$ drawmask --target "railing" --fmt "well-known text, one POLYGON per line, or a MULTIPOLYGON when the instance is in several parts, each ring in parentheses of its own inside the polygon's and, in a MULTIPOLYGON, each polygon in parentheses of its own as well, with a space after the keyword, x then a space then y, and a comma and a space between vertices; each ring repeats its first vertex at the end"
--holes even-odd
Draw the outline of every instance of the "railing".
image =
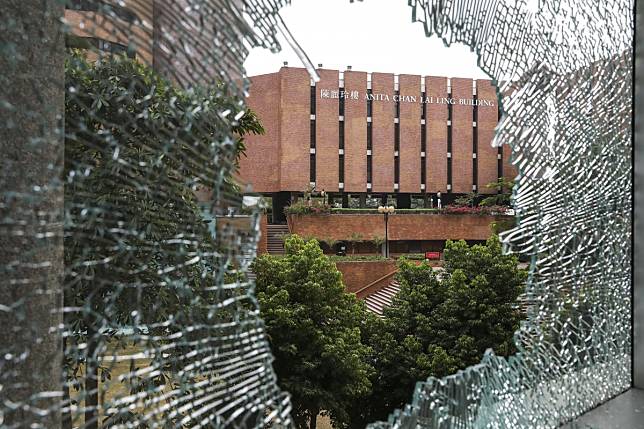
POLYGON ((375 293, 389 285, 391 278, 396 275, 399 269, 395 269, 394 271, 387 274, 372 282, 355 292, 357 298, 362 299, 374 293, 375 293))

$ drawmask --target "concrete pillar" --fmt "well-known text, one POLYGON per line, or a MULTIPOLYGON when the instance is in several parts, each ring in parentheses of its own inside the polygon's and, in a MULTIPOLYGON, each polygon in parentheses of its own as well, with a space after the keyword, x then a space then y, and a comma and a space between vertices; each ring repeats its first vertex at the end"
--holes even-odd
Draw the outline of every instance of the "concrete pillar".
MULTIPOLYGON (((635 99, 633 115, 634 125, 634 212, 634 254, 633 261, 641 261, 644 256, 644 222, 642 218, 644 207, 644 121, 641 117, 644 113, 644 1, 638 0, 636 6, 635 55, 634 77, 635 99)), ((640 263, 633 263, 633 351, 632 362, 633 386, 644 390, 644 265, 640 263)))
POLYGON ((64 152, 62 121, 64 114, 64 36, 61 31, 61 19, 64 12, 64 2, 53 0, 8 0, 3 2, 0 23, 0 44, 13 53, 0 56, 0 117, 0 219, 11 220, 0 228, 0 364, 0 415, 4 414, 3 427, 34 427, 59 428, 61 424, 60 403, 62 392, 62 341, 57 329, 62 323, 63 238, 63 186, 61 180, 64 152), (10 408, 5 405, 8 401, 21 405, 10 408), (41 415, 35 409, 48 411, 41 415))
POLYGON ((359 196, 359 207, 362 209, 366 208, 366 194, 362 193, 359 196))
POLYGON ((342 193, 341 195, 342 203, 342 207, 344 208, 348 208, 349 206, 349 194, 345 193, 342 193))

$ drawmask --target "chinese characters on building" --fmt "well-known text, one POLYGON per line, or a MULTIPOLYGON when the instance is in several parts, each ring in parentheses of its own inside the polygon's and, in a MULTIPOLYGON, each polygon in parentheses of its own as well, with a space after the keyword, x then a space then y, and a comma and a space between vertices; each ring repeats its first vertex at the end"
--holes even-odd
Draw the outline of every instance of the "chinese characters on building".
MULTIPOLYGON (((495 101, 482 99, 470 98, 437 97, 429 96, 403 95, 398 94, 392 95, 381 93, 365 93, 363 99, 366 101, 383 101, 404 102, 428 104, 442 104, 461 105, 484 106, 495 106, 495 101)), ((353 90, 354 91, 320 89, 320 99, 344 99, 359 100, 361 99, 359 91, 353 90)))
POLYGON ((346 99, 359 100, 359 91, 353 91, 335 90, 321 89, 320 95, 322 99, 323 98, 337 99, 341 98, 346 99))

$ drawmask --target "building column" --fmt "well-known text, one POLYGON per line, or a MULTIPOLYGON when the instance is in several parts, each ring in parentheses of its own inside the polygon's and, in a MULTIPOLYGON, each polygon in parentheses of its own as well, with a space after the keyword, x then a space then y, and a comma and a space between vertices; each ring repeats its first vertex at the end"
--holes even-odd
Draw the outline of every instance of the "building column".
POLYGON ((362 209, 366 208, 366 195, 365 193, 361 193, 359 196, 359 207, 362 209))
POLYGON ((63 269, 63 187, 61 181, 64 156, 63 124, 64 112, 64 70, 65 46, 61 23, 64 13, 64 1, 8 0, 3 5, 3 28, 1 44, 14 47, 15 55, 0 55, 2 93, 0 103, 11 107, 2 109, 2 124, 0 128, 0 218, 13 220, 0 233, 0 274, 3 279, 0 289, 0 306, 10 310, 0 312, 0 355, 3 361, 2 388, 0 392, 0 413, 3 417, 3 427, 34 427, 57 428, 61 427, 62 368, 63 364, 62 337, 58 327, 62 325, 63 269), (15 404, 16 408, 5 405, 10 401, 15 404), (47 411, 41 414, 34 409, 47 411))
POLYGON ((635 100, 633 113, 634 129, 633 153, 634 163, 634 219, 632 219, 634 236, 633 242, 634 248, 632 263, 633 274, 632 291, 633 320, 632 371, 633 386, 644 390, 644 265, 633 263, 637 261, 641 261, 644 256, 644 222, 641 217, 644 210, 644 122, 642 118, 644 111, 644 1, 638 0, 636 6, 635 52, 634 77, 635 100))
POLYGON ((411 208, 411 195, 406 193, 398 193, 400 194, 396 194, 396 200, 397 208, 400 209, 407 209, 411 208))

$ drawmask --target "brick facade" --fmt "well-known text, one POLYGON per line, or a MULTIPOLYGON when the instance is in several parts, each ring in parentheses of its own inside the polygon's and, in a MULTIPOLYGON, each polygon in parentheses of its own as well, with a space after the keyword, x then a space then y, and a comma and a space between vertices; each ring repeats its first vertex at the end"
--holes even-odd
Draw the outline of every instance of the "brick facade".
MULTIPOLYGON (((452 134, 452 193, 467 193, 473 191, 473 111, 473 107, 469 105, 462 105, 457 103, 452 105, 452 118, 451 122, 452 134)), ((473 85, 471 79, 455 78, 451 80, 452 99, 468 99, 472 98, 473 92, 473 85)))
POLYGON ((392 260, 384 260, 382 261, 340 261, 336 262, 336 266, 343 276, 343 282, 348 292, 354 293, 383 277, 396 271, 397 269, 396 262, 392 260))
MULTIPOLYGON (((477 153, 478 175, 478 193, 494 193, 495 189, 487 189, 484 185, 496 181, 498 177, 498 148, 492 147, 491 143, 494 136, 494 129, 498 121, 498 106, 477 106, 477 125, 476 130, 478 137, 478 149, 477 153)), ((489 80, 477 80, 477 97, 484 99, 495 99, 496 95, 496 90, 489 80)))
MULTIPOLYGON (((421 132, 421 112, 422 104, 411 102, 400 102, 400 149, 399 153, 400 163, 400 178, 399 191, 403 193, 421 193, 421 159, 420 155, 421 151, 421 144, 420 140, 421 132)), ((421 92, 421 76, 401 75, 399 78, 400 97, 414 97, 420 100, 421 92)))
MULTIPOLYGON (((373 192, 394 192, 394 129, 395 103, 389 103, 377 102, 373 101, 372 124, 372 144, 373 148, 372 153, 373 172, 372 187, 373 192)), ((394 74, 373 73, 371 79, 372 93, 388 93, 392 91, 394 87, 394 74)))
MULTIPOLYGON (((446 104, 428 104, 426 124, 427 128, 427 152, 426 156, 427 182, 427 192, 447 192, 447 127, 448 109, 446 104)), ((443 77, 425 77, 427 96, 437 98, 447 97, 447 79, 443 77)))
MULTIPOLYGON (((328 103, 321 99, 320 91, 315 91, 316 97, 316 187, 327 192, 337 192, 339 188, 339 107, 334 103, 328 103)), ((317 87, 332 88, 338 88, 339 80, 339 75, 338 71, 328 70, 319 70, 320 80, 317 87)))
MULTIPOLYGON (((367 147, 367 110, 366 103, 362 98, 358 100, 345 99, 345 113, 344 117, 345 127, 345 166, 344 170, 345 174, 344 190, 348 192, 367 192, 367 157, 366 153, 367 147)), ((344 73, 344 83, 346 91, 359 91, 359 94, 364 95, 367 87, 367 73, 349 71, 344 73)), ((335 104, 335 100, 325 100, 326 102, 330 101, 335 104)))
MULTIPOLYGON (((301 191, 307 188, 309 184, 310 136, 311 132, 310 117, 310 77, 305 69, 291 68, 283 68, 280 72, 280 98, 271 102, 272 108, 279 106, 280 116, 278 124, 265 123, 264 128, 279 126, 280 186, 278 190, 291 191, 301 191)), ((263 162, 252 168, 245 177, 254 177, 257 170, 267 168, 263 162)), ((258 139, 249 137, 247 145, 248 152, 254 150, 255 143, 258 139)), ((255 107, 249 104, 250 109, 255 107)))
MULTIPOLYGON (((451 193, 471 193, 474 184, 481 193, 494 192, 485 188, 486 184, 495 181, 498 176, 498 149, 491 146, 498 117, 498 107, 495 89, 490 80, 452 78, 449 95, 447 77, 400 75, 398 79, 401 98, 410 97, 400 102, 399 192, 407 194, 448 193, 448 104, 437 100, 452 97, 451 140, 451 193), (421 91, 423 78, 427 97, 435 101, 426 104, 426 143, 425 190, 421 186, 421 91), (474 125, 474 83, 476 83, 476 99, 486 103, 477 106, 477 121, 474 125)), ((371 162, 372 167, 371 190, 367 184, 367 108, 368 74, 364 72, 319 69, 321 79, 315 86, 315 183, 317 191, 356 193, 393 193, 395 164, 394 149, 396 112, 394 74, 374 73, 370 76, 372 94, 384 94, 388 98, 377 98, 372 101, 371 126, 372 143, 371 162), (344 189, 340 184, 340 82, 342 76, 346 95, 344 102, 344 189)), ((277 73, 252 77, 248 106, 257 112, 267 132, 264 136, 247 136, 247 158, 242 160, 240 176, 243 182, 252 184, 253 190, 264 193, 304 191, 310 184, 311 134, 311 82, 308 73, 302 68, 284 67, 277 73)), ((504 176, 513 178, 517 171, 508 162, 510 151, 504 147, 502 163, 504 176)))
MULTIPOLYGON (((439 214, 396 214, 389 216, 388 227, 388 236, 390 241, 422 240, 426 241, 455 240, 461 239, 470 240, 486 240, 492 235, 491 224, 500 220, 510 219, 506 216, 439 214)), ((365 240, 370 240, 376 237, 385 237, 385 228, 383 216, 379 214, 334 214, 330 215, 292 215, 288 217, 289 232, 302 236, 338 240, 350 240, 352 235, 359 234, 365 240)))

